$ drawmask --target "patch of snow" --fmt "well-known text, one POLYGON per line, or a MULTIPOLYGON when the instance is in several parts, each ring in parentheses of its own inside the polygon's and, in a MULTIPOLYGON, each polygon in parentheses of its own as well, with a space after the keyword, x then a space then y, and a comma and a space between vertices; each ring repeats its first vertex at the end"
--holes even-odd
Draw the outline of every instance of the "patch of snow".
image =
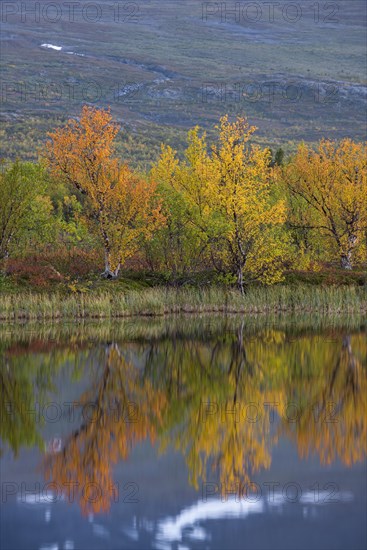
POLYGON ((43 43, 42 45, 41 43, 41 47, 51 49, 58 51, 61 51, 62 49, 62 47, 47 43, 43 43))

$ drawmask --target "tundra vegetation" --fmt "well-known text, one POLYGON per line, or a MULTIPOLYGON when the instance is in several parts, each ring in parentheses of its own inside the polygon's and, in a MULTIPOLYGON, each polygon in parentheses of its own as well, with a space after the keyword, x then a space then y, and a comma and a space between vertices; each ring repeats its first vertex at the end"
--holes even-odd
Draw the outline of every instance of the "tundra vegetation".
POLYGON ((3 293, 45 289, 60 292, 87 292, 92 289, 132 290, 158 283, 237 287, 243 295, 252 287, 311 280, 327 283, 365 283, 367 240, 367 195, 366 144, 346 139, 337 142, 323 139, 314 150, 301 142, 293 157, 285 158, 281 150, 274 152, 253 143, 255 128, 244 118, 223 116, 215 128, 217 138, 209 142, 205 133, 198 126, 188 132, 186 150, 178 152, 163 144, 159 156, 146 173, 131 169, 125 159, 121 160, 116 153, 115 142, 119 127, 108 110, 85 106, 78 118, 48 134, 38 163, 3 161, 0 177, 0 283, 3 293))

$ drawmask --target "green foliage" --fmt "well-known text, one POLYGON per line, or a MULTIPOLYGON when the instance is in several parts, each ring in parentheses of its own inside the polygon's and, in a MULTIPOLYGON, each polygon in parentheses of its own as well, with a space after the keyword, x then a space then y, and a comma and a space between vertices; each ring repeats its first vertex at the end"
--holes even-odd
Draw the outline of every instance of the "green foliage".
POLYGON ((46 193, 46 176, 41 165, 27 162, 23 163, 17 161, 13 163, 3 165, 0 177, 0 259, 7 258, 15 252, 19 253, 31 246, 36 246, 41 243, 52 241, 53 226, 52 219, 53 208, 50 198, 46 193))
POLYGON ((279 166, 283 165, 284 157, 284 152, 282 148, 278 148, 275 154, 274 160, 274 164, 279 166))
POLYGON ((173 150, 168 146, 162 146, 161 155, 158 161, 153 167, 151 173, 152 179, 158 182, 157 192, 162 202, 162 211, 166 218, 166 225, 158 230, 150 243, 146 247, 146 256, 148 264, 152 269, 163 272, 175 278, 183 274, 195 271, 200 266, 202 246, 203 248, 202 237, 198 229, 193 222, 190 206, 184 194, 177 189, 174 184, 178 163, 173 150))

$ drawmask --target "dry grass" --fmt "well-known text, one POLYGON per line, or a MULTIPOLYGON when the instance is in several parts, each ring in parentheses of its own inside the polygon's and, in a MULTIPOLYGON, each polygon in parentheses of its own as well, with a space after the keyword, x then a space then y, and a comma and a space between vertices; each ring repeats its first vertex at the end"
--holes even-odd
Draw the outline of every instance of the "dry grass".
POLYGON ((321 287, 299 286, 275 286, 267 288, 251 288, 244 297, 236 291, 216 288, 202 290, 190 288, 186 289, 151 288, 137 291, 133 290, 119 293, 78 293, 66 295, 59 293, 34 293, 4 294, 0 296, 0 319, 4 321, 27 320, 62 319, 113 318, 135 316, 156 316, 168 314, 191 313, 228 313, 267 314, 283 312, 292 312, 332 314, 354 314, 367 313, 367 291, 365 287, 342 286, 321 287))

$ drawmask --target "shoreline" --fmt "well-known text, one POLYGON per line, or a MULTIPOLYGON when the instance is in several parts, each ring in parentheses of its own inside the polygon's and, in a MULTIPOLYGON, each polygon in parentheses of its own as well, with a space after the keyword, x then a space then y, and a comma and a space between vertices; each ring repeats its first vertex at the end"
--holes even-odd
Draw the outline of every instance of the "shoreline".
POLYGON ((244 297, 237 291, 219 287, 201 288, 179 288, 155 287, 138 290, 130 290, 122 292, 95 292, 63 294, 57 291, 44 293, 28 291, 0 294, 0 324, 12 321, 53 320, 80 320, 117 319, 139 317, 162 317, 170 315, 219 314, 271 315, 285 313, 346 314, 367 314, 367 286, 334 286, 279 285, 270 287, 250 287, 244 297))

